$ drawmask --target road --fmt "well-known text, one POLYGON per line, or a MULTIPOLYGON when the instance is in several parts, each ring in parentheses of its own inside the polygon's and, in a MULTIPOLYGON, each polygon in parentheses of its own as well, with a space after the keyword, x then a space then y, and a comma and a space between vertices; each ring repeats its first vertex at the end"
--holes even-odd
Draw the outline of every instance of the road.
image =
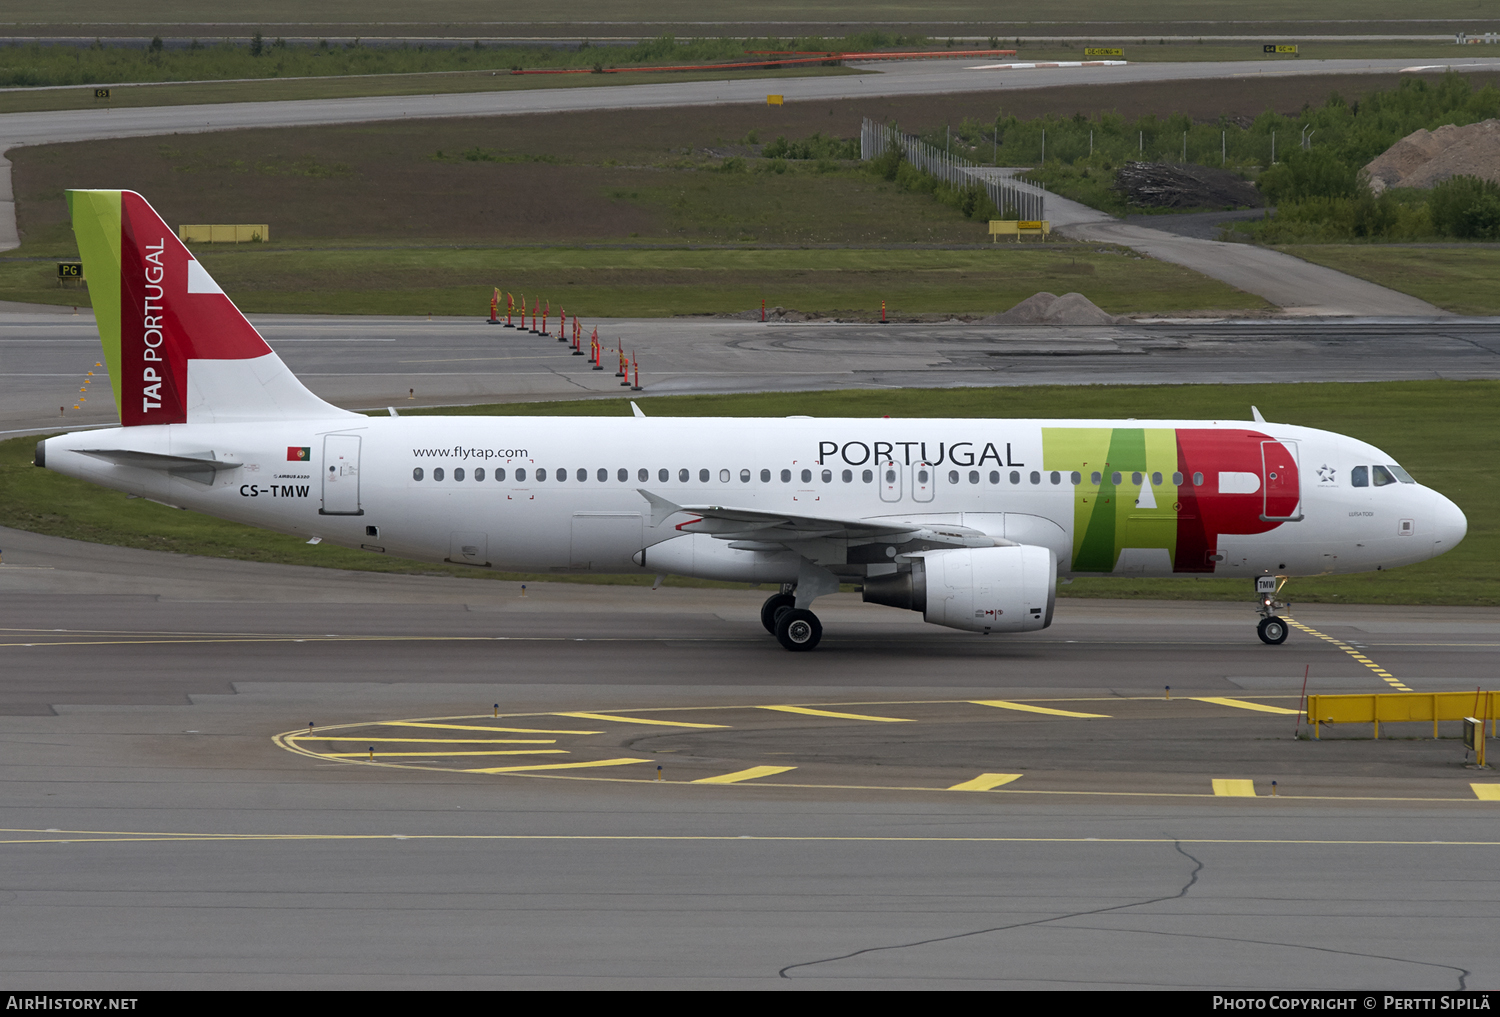
MULTIPOLYGON (((1137 323, 1115 327, 1008 327, 963 325, 777 324, 710 318, 593 321, 607 344, 622 343, 638 360, 644 395, 840 389, 1102 383, 1246 383, 1500 377, 1500 321, 1451 317, 1421 321, 1311 319, 1137 323)), ((611 370, 595 371, 558 341, 485 324, 481 318, 424 320, 407 318, 255 315, 252 320, 309 388, 338 405, 360 409, 631 395, 611 370)), ((89 313, 74 316, 66 310, 0 314, 0 433, 107 424, 118 419, 99 363, 100 344, 89 313), (97 371, 81 410, 74 402, 90 370, 97 371)))
POLYGON ((1488 944, 1497 891, 1474 876, 1495 858, 1494 803, 1477 799, 1452 731, 1435 743, 1420 724, 1371 742, 1366 728, 1293 741, 1292 717, 1192 697, 1296 709, 1304 664, 1316 691, 1377 691, 1384 687, 1336 638, 1425 691, 1484 680, 1500 633, 1500 611, 1310 606, 1295 615, 1329 640, 1299 632, 1279 649, 1255 641, 1250 605, 1061 601, 1053 629, 1008 641, 928 629, 913 617, 835 597, 820 605, 829 633, 814 655, 787 656, 758 627, 759 592, 534 584, 524 600, 513 582, 364 574, 198 559, 70 542, 0 529, 4 680, 0 725, 7 833, 0 857, 9 920, 0 931, 0 979, 54 989, 229 988, 898 988, 1495 989, 1500 969, 1488 944), (1077 719, 977 704, 997 700, 1103 715, 1077 719), (562 759, 594 766, 494 773, 467 771, 562 759), (992 771, 1013 778, 990 792, 946 790, 992 771), (1255 797, 1217 796, 1212 778, 1251 780, 1255 797), (315 724, 311 754, 276 744, 315 724))

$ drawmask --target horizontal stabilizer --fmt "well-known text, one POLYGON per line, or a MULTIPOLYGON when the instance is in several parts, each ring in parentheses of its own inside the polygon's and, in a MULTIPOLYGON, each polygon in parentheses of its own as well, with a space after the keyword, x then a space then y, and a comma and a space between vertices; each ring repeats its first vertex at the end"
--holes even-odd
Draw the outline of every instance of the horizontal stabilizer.
POLYGON ((212 484, 214 476, 219 472, 240 468, 241 463, 218 460, 212 451, 174 455, 126 449, 78 449, 78 453, 123 466, 156 470, 208 485, 212 484))

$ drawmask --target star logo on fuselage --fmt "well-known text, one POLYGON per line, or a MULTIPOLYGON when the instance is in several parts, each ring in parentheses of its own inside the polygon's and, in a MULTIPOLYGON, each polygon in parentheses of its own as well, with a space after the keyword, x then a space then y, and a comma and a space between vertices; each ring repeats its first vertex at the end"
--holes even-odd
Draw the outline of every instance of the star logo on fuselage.
POLYGON ((1316 469, 1320 483, 1333 483, 1336 479, 1336 469, 1325 464, 1316 469))

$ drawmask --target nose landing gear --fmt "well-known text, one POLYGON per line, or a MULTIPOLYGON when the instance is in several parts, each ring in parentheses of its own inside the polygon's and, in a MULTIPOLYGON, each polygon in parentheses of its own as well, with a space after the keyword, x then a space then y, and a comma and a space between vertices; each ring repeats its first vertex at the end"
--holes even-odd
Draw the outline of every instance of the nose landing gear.
POLYGON ((1288 608, 1289 604, 1276 600, 1275 596, 1286 580, 1273 575, 1263 575, 1255 578, 1256 590, 1259 603, 1258 611, 1262 616, 1257 628, 1259 638, 1268 645, 1279 645, 1285 642, 1289 633, 1289 626, 1284 619, 1276 615, 1276 610, 1288 608))

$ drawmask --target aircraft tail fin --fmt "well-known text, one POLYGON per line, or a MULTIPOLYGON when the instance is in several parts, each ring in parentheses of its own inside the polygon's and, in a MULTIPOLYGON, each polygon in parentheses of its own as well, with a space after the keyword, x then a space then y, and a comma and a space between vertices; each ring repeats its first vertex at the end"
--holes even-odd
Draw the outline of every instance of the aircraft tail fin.
POLYGON ((135 192, 119 190, 67 190, 66 195, 105 354, 106 363, 122 425, 225 422, 355 416, 320 399, 302 385, 145 199, 135 192))

